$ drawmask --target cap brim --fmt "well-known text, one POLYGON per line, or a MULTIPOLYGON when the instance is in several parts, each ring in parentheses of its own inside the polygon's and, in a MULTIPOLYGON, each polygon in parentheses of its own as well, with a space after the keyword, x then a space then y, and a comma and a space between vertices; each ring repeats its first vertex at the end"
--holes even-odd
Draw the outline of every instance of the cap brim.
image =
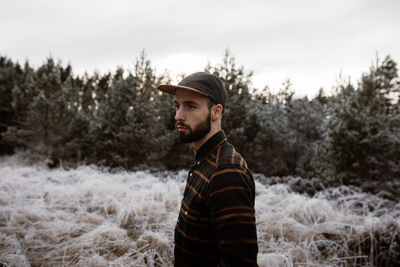
POLYGON ((184 89, 192 91, 206 96, 210 96, 209 95, 197 89, 185 86, 176 85, 172 85, 162 84, 164 85, 160 85, 156 88, 161 91, 172 95, 175 95, 176 90, 179 89, 184 89))

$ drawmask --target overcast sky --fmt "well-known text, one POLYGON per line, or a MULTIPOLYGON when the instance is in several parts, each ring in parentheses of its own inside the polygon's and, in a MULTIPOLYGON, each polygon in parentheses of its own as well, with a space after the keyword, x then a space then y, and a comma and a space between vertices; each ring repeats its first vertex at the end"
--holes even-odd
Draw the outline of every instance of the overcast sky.
POLYGON ((208 61, 214 64, 221 62, 225 49, 229 48, 239 65, 243 65, 246 70, 254 72, 253 84, 260 89, 266 85, 277 90, 285 78, 291 78, 296 94, 313 96, 321 86, 329 93, 340 73, 345 77, 350 76, 353 83, 358 80, 362 72, 366 72, 378 53, 381 59, 389 54, 400 64, 400 0, 278 0, 248 0, 244 1, 224 0, 204 0, 200 1, 184 0, 92 0, 0 0, 0 55, 9 57, 22 63, 27 59, 36 67, 43 63, 50 55, 66 64, 71 63, 75 74, 97 70, 101 72, 114 71, 119 65, 130 69, 143 48, 159 73, 168 68, 174 77, 179 73, 190 73, 204 68, 208 61))

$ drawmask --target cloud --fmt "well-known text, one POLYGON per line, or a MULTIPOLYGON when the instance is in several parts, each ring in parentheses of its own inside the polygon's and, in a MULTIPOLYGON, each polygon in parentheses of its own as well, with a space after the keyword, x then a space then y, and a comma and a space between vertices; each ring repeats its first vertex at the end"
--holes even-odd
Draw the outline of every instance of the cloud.
MULTIPOLYGON (((245 2, 223 0, 217 1, 149 0, 81 1, 75 0, 65 1, 33 0, 1 1, 0 33, 2 37, 0 44, 0 53, 19 60, 27 58, 35 64, 41 64, 50 54, 72 64, 75 70, 109 70, 118 65, 131 64, 144 48, 147 52, 154 65, 169 68, 166 63, 170 60, 172 69, 195 68, 200 64, 192 61, 215 62, 220 60, 225 49, 230 48, 239 63, 244 65, 248 70, 254 70, 257 77, 264 77, 268 81, 288 77, 304 82, 294 82, 294 86, 312 88, 316 91, 321 84, 328 84, 342 71, 352 75, 358 75, 367 68, 377 51, 382 55, 392 54, 396 61, 400 59, 400 37, 397 32, 400 27, 400 18, 397 13, 400 8, 400 1, 355 0, 319 1, 315 0, 295 1, 288 0, 274 1, 250 0, 245 2)), ((273 87, 279 87, 280 82, 274 82, 273 87)), ((262 82, 256 82, 260 88, 262 82)))

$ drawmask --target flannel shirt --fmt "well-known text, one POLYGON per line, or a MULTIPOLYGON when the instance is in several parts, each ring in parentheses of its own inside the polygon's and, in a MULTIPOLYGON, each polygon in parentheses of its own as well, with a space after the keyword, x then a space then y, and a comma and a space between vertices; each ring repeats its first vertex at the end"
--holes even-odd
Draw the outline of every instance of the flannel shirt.
POLYGON ((191 165, 175 230, 175 266, 257 266, 257 258, 258 248, 254 207, 255 199, 255 187, 254 180, 243 158, 227 140, 223 131, 219 131, 202 145, 195 155, 195 162, 191 165))

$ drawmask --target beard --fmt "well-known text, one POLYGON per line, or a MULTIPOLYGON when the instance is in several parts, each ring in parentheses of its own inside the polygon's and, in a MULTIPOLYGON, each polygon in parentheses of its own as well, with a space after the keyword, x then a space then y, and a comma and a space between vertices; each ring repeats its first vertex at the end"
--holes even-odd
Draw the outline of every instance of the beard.
POLYGON ((209 111, 207 118, 203 121, 201 122, 192 129, 191 127, 187 125, 182 122, 178 122, 176 123, 176 127, 178 126, 182 126, 187 128, 189 132, 188 133, 180 132, 179 133, 179 140, 185 143, 192 143, 201 139, 207 135, 210 132, 211 128, 211 118, 210 113, 209 111))

